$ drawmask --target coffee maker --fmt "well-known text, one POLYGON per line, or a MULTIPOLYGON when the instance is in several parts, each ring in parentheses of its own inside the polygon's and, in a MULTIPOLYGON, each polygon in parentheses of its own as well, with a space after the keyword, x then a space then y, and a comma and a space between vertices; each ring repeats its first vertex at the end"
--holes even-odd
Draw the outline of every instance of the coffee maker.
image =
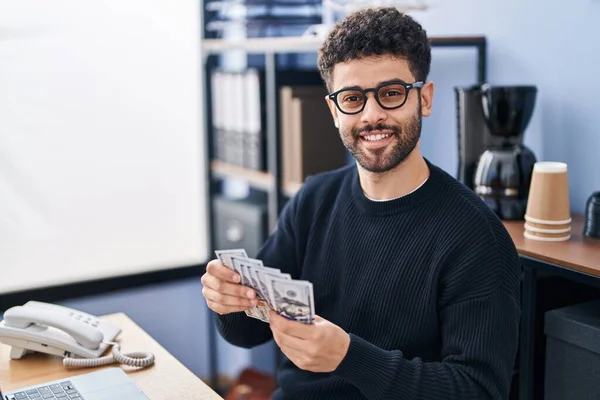
POLYGON ((458 179, 477 193, 482 200, 503 220, 522 220, 525 213, 533 166, 536 161, 534 153, 523 144, 524 133, 533 112, 537 91, 536 86, 495 86, 485 84, 462 88, 455 88, 458 118, 459 167, 458 179))

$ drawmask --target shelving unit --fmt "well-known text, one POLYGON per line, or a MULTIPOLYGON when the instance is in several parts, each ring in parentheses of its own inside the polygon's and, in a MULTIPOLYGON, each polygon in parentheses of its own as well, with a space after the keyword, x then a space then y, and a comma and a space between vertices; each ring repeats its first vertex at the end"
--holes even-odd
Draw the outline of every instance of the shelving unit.
MULTIPOLYGON (((277 54, 312 53, 317 52, 321 44, 321 40, 314 37, 267 37, 265 38, 252 38, 241 40, 205 39, 200 42, 204 61, 205 87, 204 95, 205 113, 206 144, 209 151, 209 166, 206 178, 211 182, 226 178, 244 179, 252 188, 268 192, 268 220, 270 231, 276 226, 280 211, 285 202, 300 189, 301 184, 282 183, 279 129, 279 118, 277 68, 277 54), (265 62, 264 69, 266 108, 266 146, 267 171, 255 171, 214 160, 212 152, 212 119, 210 73, 216 65, 214 57, 231 51, 242 51, 248 54, 263 54, 265 62)), ((486 38, 481 36, 470 36, 468 37, 431 37, 430 42, 432 47, 445 47, 472 48, 476 49, 477 83, 484 83, 487 78, 487 45, 486 38)), ((211 334, 209 338, 211 375, 212 385, 216 387, 217 378, 216 333, 209 329, 211 334)), ((209 219, 211 239, 212 244, 215 236, 212 213, 212 201, 213 189, 209 194, 209 219)))

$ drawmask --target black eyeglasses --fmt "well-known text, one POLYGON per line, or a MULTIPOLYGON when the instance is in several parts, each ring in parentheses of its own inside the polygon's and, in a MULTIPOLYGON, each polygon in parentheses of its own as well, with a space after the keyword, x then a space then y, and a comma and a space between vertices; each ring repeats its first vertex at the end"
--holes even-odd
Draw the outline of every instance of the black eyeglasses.
POLYGON ((327 95, 329 99, 333 100, 340 112, 350 115, 359 113, 363 111, 368 98, 366 93, 373 92, 375 99, 381 108, 388 110, 395 109, 403 106, 407 99, 409 91, 413 88, 421 89, 425 83, 421 81, 411 83, 407 83, 400 80, 383 83, 375 88, 359 89, 361 88, 345 88, 327 95))

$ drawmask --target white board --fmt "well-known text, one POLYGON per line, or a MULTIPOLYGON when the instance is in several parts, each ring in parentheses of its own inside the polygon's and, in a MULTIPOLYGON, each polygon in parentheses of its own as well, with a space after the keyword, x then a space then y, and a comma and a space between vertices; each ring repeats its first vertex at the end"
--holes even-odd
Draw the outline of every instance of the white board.
POLYGON ((200 67, 201 8, 198 1, 110 0, 79 1, 12 0, 0 2, 0 293, 137 273, 204 262, 209 258, 205 171, 205 158, 200 67))

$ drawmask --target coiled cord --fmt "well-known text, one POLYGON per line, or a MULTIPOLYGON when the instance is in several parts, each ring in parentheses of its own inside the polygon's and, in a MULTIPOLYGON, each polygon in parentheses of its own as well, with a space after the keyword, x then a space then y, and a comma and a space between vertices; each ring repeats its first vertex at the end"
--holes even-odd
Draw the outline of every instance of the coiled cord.
POLYGON ((88 368, 95 367, 117 363, 140 368, 144 368, 153 365, 155 360, 154 354, 145 352, 136 352, 124 354, 120 352, 120 344, 113 342, 106 342, 106 344, 112 345, 112 355, 96 358, 87 358, 65 357, 63 360, 63 365, 67 367, 84 368, 88 368))

